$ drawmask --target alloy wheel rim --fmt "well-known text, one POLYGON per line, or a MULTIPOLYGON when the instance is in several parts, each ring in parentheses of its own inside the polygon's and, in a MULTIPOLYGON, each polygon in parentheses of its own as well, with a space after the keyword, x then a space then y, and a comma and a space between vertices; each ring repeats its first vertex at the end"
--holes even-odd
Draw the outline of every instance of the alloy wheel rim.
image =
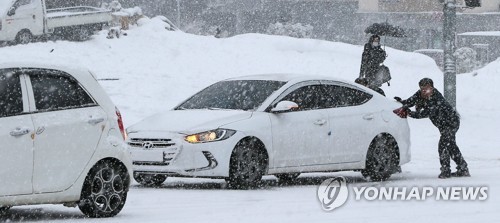
POLYGON ((251 149, 247 149, 249 150, 243 151, 240 155, 240 160, 245 162, 240 162, 239 168, 238 168, 242 176, 245 176, 246 180, 250 182, 251 182, 255 181, 258 176, 259 169, 258 165, 259 165, 258 157, 258 153, 251 149))
POLYGON ((115 170, 108 168, 104 168, 97 173, 94 178, 92 182, 91 193, 92 200, 94 204, 100 211, 107 212, 111 212, 116 210, 120 206, 125 188, 124 181, 120 175, 120 174, 115 173, 115 170))
POLYGON ((31 35, 28 33, 25 32, 21 34, 19 40, 20 38, 20 42, 23 44, 26 44, 30 42, 31 40, 31 35))

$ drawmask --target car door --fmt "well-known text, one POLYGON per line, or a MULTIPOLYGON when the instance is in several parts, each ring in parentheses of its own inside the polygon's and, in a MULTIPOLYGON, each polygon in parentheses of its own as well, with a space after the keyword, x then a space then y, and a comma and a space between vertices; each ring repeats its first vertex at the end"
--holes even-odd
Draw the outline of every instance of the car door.
POLYGON ((346 164, 359 162, 366 153, 368 146, 372 139, 371 129, 376 129, 377 121, 379 117, 379 111, 374 109, 370 106, 364 105, 374 96, 366 92, 351 86, 338 82, 323 82, 325 94, 329 97, 328 112, 332 138, 329 150, 330 152, 330 163, 341 164, 346 164))
POLYGON ((319 82, 315 81, 300 83, 290 88, 281 95, 273 104, 283 101, 291 101, 296 103, 300 106, 297 110, 280 113, 269 113, 272 127, 274 158, 274 163, 276 168, 295 167, 304 167, 317 165, 325 163, 326 150, 329 143, 329 131, 328 114, 326 110, 320 109, 318 104, 320 100, 320 87, 319 82))
POLYGON ((35 127, 33 188, 35 193, 53 192, 65 190, 75 182, 90 160, 100 140, 107 118, 106 114, 90 95, 76 80, 66 73, 58 71, 37 69, 27 72, 29 76, 28 89, 33 89, 31 94, 34 108, 33 121, 35 127))
POLYGON ((11 69, 0 70, 0 171, 0 196, 32 194, 33 156, 33 141, 31 137, 34 129, 30 114, 28 112, 28 101, 26 93, 26 86, 24 83, 24 78, 21 78, 18 71, 11 69))
POLYGON ((15 9, 15 14, 8 17, 6 21, 13 27, 17 27, 17 31, 21 31, 22 29, 26 29, 30 31, 34 35, 39 35, 43 33, 43 11, 41 5, 42 2, 39 0, 18 0, 12 5, 15 9))

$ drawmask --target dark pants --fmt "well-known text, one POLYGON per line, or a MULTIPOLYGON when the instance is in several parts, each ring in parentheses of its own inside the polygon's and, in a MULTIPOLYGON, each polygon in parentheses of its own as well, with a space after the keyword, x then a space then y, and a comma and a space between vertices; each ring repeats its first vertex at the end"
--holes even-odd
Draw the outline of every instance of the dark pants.
POLYGON ((439 150, 438 148, 439 154, 441 167, 441 171, 450 171, 450 158, 455 162, 457 166, 457 170, 467 170, 467 164, 462 155, 456 143, 456 133, 460 127, 458 122, 456 126, 448 127, 441 130, 440 129, 441 135, 439 142, 439 150))

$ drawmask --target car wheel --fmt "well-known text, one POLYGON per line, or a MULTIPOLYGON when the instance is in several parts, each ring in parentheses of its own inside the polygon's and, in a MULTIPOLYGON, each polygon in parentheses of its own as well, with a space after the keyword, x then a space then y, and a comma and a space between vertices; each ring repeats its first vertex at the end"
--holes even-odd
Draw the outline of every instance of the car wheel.
POLYGON ((11 207, 7 207, 9 206, 5 207, 0 207, 0 216, 5 215, 11 207))
POLYGON ((366 165, 365 169, 361 171, 362 175, 366 178, 370 178, 370 180, 375 181, 382 181, 387 180, 398 166, 398 162, 397 145, 396 141, 391 137, 377 137, 371 144, 367 156, 366 161, 366 165))
POLYGON ((134 174, 134 179, 139 183, 142 185, 147 186, 158 186, 162 184, 167 178, 167 176, 163 175, 144 174, 134 174))
POLYGON ((82 212, 89 217, 97 218, 104 217, 111 217, 117 215, 123 207, 126 201, 128 189, 130 181, 128 173, 126 169, 123 165, 113 162, 102 162, 94 166, 85 180, 81 195, 81 199, 79 203, 79 207, 82 212))
POLYGON ((30 31, 26 30, 22 30, 24 31, 19 32, 16 37, 15 39, 17 44, 27 44, 33 41, 33 36, 30 31))
POLYGON ((265 174, 267 166, 267 157, 265 153, 258 144, 256 138, 251 140, 246 140, 239 143, 234 150, 231 156, 230 161, 230 169, 229 178, 227 179, 229 188, 238 189, 247 189, 257 187, 261 181, 263 175, 265 174))
POLYGON ((284 174, 276 174, 275 176, 278 178, 280 183, 290 183, 296 180, 300 173, 288 173, 284 174))

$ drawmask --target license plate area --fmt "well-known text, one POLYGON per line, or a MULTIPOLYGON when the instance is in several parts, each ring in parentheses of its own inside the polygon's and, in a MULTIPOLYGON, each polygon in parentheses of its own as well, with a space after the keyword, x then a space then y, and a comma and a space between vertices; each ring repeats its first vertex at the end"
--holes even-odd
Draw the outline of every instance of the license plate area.
POLYGON ((143 162, 164 162, 164 151, 160 150, 152 150, 148 151, 142 150, 132 150, 131 153, 131 157, 134 162, 136 161, 143 162))

